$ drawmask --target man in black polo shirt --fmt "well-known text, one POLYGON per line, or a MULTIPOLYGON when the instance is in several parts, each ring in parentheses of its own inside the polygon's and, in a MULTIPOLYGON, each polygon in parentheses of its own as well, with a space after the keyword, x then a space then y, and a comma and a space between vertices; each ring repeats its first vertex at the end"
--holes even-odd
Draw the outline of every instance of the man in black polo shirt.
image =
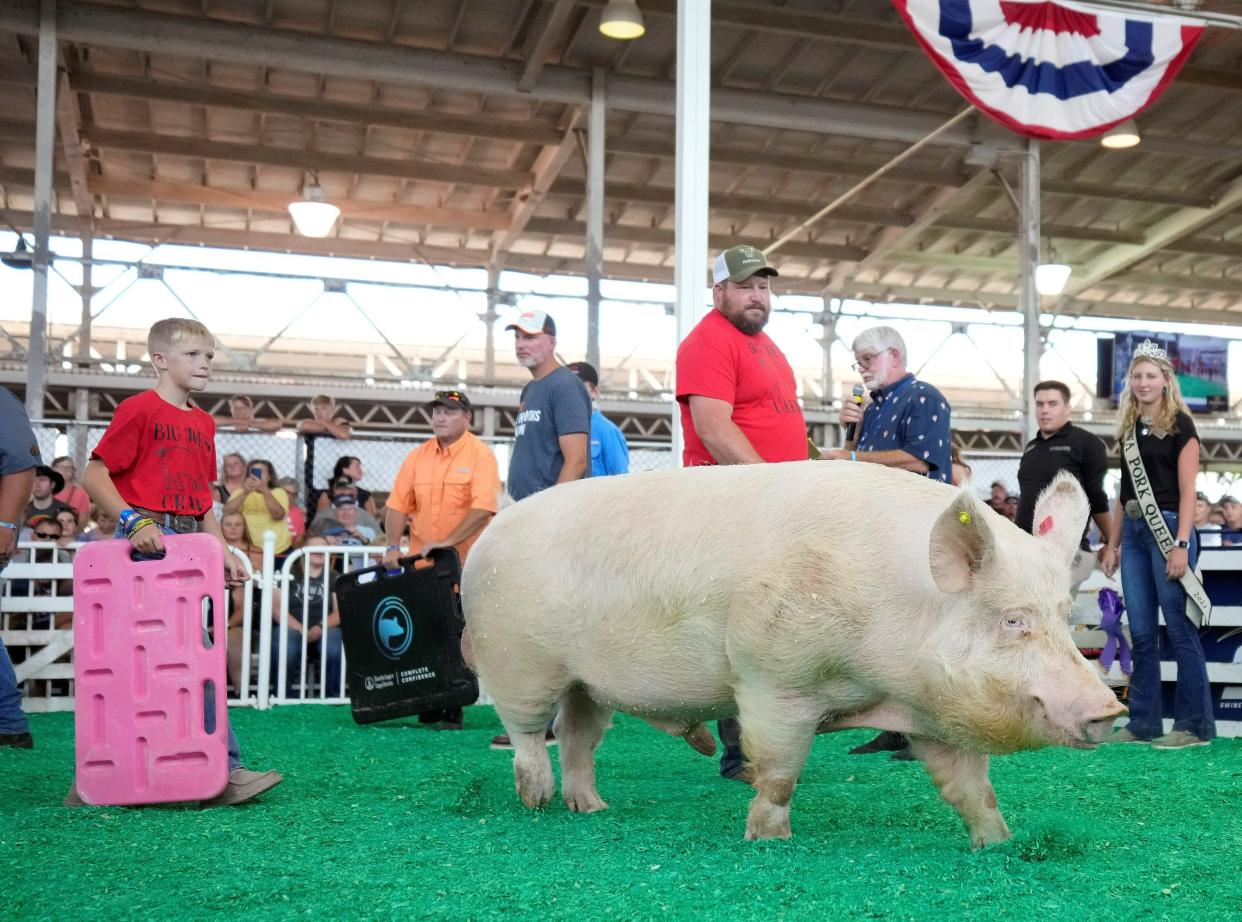
MULTIPOLYGON (((1050 380, 1038 383, 1034 389, 1035 414, 1039 432, 1025 447, 1018 473, 1020 500, 1015 522, 1022 529, 1033 533, 1033 517, 1037 497, 1061 470, 1067 471, 1078 480, 1087 496, 1092 517, 1103 535, 1109 535, 1109 503, 1102 484, 1108 465, 1106 448, 1100 437, 1070 423, 1070 390, 1063 382, 1050 380)), ((1082 547, 1073 567, 1072 595, 1095 567, 1084 533, 1082 547)))

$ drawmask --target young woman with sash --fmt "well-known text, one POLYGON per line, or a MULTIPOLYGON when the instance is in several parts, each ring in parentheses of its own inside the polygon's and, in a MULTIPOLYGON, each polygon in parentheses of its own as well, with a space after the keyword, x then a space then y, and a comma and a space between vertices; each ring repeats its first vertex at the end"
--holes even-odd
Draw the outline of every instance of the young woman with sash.
POLYGON ((1101 555, 1101 568, 1111 577, 1120 563, 1123 593, 1133 642, 1134 671, 1129 684, 1129 726, 1115 731, 1109 742, 1152 744, 1153 748, 1168 749, 1207 746, 1216 733, 1205 660, 1196 625, 1205 623, 1210 605, 1193 571, 1199 552, 1194 525, 1195 481, 1198 471, 1200 447, 1195 424, 1186 410, 1175 374, 1164 349, 1146 340, 1136 348, 1120 403, 1118 435, 1122 448, 1122 483, 1107 545, 1101 555), (1159 645, 1159 611, 1163 612, 1177 671, 1172 731, 1164 735, 1159 645))

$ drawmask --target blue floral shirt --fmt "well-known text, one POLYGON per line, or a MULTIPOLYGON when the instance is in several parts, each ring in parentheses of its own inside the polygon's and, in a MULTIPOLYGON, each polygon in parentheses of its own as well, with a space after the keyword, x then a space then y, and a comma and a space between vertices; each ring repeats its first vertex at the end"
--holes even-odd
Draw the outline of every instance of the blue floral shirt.
POLYGON ((942 394, 932 385, 916 380, 913 374, 908 374, 896 382, 872 393, 872 402, 865 411, 861 423, 861 431, 856 446, 857 451, 883 451, 900 449, 929 465, 928 478, 946 483, 951 483, 951 462, 950 407, 942 394))

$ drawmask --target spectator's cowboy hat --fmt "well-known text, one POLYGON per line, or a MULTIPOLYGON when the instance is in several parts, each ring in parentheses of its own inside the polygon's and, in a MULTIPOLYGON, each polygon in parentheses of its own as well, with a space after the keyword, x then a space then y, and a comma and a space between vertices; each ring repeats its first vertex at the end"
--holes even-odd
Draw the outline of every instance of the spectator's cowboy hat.
POLYGON ((49 478, 53 484, 53 494, 62 492, 65 488, 65 481, 63 476, 57 471, 52 468, 45 465, 37 465, 35 472, 35 477, 41 476, 49 478))

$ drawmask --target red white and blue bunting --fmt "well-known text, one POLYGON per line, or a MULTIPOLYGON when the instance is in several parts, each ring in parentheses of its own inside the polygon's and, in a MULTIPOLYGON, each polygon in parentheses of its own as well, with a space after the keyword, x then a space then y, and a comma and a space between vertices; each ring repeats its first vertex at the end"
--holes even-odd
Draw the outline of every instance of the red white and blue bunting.
POLYGON ((1156 100, 1183 65, 1203 29, 1184 17, 1123 14, 1080 3, 1038 0, 892 0, 936 65, 962 94, 978 108, 1019 134, 1039 138, 1063 140, 1095 136, 1134 116, 1156 100))

